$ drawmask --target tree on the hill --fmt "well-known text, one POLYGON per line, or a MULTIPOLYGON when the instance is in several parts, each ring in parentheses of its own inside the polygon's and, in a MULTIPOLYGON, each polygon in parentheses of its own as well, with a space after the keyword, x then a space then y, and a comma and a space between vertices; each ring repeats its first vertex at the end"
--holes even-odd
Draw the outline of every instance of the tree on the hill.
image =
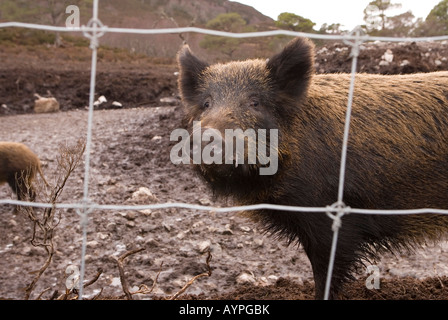
POLYGON ((391 9, 400 8, 402 4, 392 4, 390 0, 375 0, 370 2, 364 10, 364 20, 366 23, 366 27, 368 32, 382 30, 386 29, 386 24, 387 20, 386 11, 391 9))
POLYGON ((416 28, 419 23, 415 21, 415 17, 410 10, 406 12, 392 17, 387 17, 385 28, 377 33, 382 36, 388 36, 405 37, 411 35, 416 28))
MULTIPOLYGON (((221 14, 211 20, 206 24, 206 28, 216 30, 230 32, 241 32, 245 31, 247 23, 238 13, 233 12, 231 13, 221 14)), ((206 49, 219 50, 225 54, 230 58, 232 58, 234 53, 238 47, 241 41, 240 39, 208 35, 200 42, 200 46, 206 49)))
POLYGON ((276 22, 276 26, 281 29, 296 31, 301 32, 305 32, 312 33, 316 31, 312 28, 316 25, 311 20, 295 14, 293 13, 284 12, 279 15, 276 22))
POLYGON ((416 27, 412 34, 414 36, 429 36, 448 35, 448 0, 442 0, 432 9, 424 21, 420 17, 416 23, 416 27))
POLYGON ((341 26, 343 26, 339 23, 335 23, 331 24, 324 23, 319 30, 319 33, 326 34, 341 34, 341 26))
POLYGON ((425 22, 426 26, 427 35, 448 35, 448 0, 442 0, 432 9, 426 18, 425 22))

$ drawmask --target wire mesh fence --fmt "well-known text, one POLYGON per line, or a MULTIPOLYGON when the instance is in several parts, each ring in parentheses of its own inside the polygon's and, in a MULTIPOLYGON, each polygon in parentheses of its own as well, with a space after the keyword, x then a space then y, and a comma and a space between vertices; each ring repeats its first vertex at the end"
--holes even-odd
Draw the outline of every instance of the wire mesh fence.
MULTIPOLYGON (((81 266, 80 277, 80 283, 83 283, 86 263, 84 259, 86 252, 88 217, 90 213, 96 210, 136 210, 176 208, 223 213, 268 209, 268 210, 312 213, 316 212, 327 213, 328 217, 333 220, 333 239, 329 262, 325 293, 325 298, 328 298, 331 282, 334 259, 337 254, 336 249, 339 229, 343 227, 341 218, 348 214, 389 214, 400 215, 434 213, 448 215, 448 209, 419 208, 402 210, 385 210, 352 208, 344 205, 344 190, 347 148, 350 130, 351 112, 357 68, 357 61, 363 43, 367 41, 408 42, 442 41, 448 40, 448 36, 409 38, 411 37, 378 37, 366 35, 360 27, 355 28, 352 32, 342 35, 333 35, 313 34, 283 30, 241 33, 234 33, 191 27, 155 29, 113 28, 104 25, 98 18, 98 0, 94 0, 92 18, 86 26, 70 28, 17 22, 10 22, 0 23, 0 28, 9 28, 16 27, 59 32, 77 32, 81 33, 90 40, 90 47, 92 51, 88 116, 84 174, 83 197, 81 202, 73 203, 58 203, 54 204, 22 201, 9 199, 0 199, 0 204, 18 205, 27 207, 48 208, 75 209, 79 215, 83 233, 82 251, 80 255, 81 266), (347 105, 343 140, 341 154, 338 194, 333 204, 327 204, 321 207, 306 207, 266 204, 262 203, 244 206, 220 207, 198 205, 187 203, 165 203, 141 205, 118 205, 98 204, 91 201, 89 194, 90 157, 94 112, 94 103, 97 67, 97 50, 101 36, 108 33, 157 34, 176 34, 189 32, 236 38, 263 37, 281 35, 326 40, 341 40, 352 47, 351 56, 352 60, 349 93, 347 99, 347 105)), ((83 286, 80 286, 79 299, 83 298, 83 286)))

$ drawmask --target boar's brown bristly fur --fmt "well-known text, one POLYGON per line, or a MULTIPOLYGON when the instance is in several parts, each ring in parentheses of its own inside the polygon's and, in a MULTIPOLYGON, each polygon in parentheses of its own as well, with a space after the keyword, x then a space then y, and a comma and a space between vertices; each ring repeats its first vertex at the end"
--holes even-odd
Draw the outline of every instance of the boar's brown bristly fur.
POLYGON ((21 143, 0 141, 0 184, 7 182, 17 196, 18 200, 26 200, 28 195, 29 200, 34 201, 36 195, 32 184, 37 172, 40 174, 45 184, 48 185, 43 175, 39 159, 28 147, 21 143))
MULTIPOLYGON (((257 170, 244 171, 231 165, 194 165, 216 193, 232 197, 240 204, 268 203, 299 206, 322 207, 335 203, 337 198, 343 133, 350 78, 349 74, 313 75, 313 47, 308 40, 297 38, 289 43, 284 50, 267 61, 253 60, 210 65, 196 58, 186 46, 181 50, 178 57, 180 68, 179 86, 189 123, 200 120, 202 125, 222 131, 228 128, 274 128, 279 130, 279 164, 277 173, 271 176, 260 176, 257 170)), ((448 72, 388 76, 357 74, 352 110, 344 190, 344 203, 353 208, 385 209, 448 208, 448 72)), ((371 215, 351 214, 343 217, 336 253, 330 296, 335 299, 343 286, 364 263, 375 261, 386 251, 408 250, 426 242, 443 238, 448 232, 448 216, 429 214, 417 215, 371 215)), ((245 213, 275 235, 292 243, 301 243, 312 265, 316 289, 316 298, 323 298, 332 237, 331 220, 323 213, 300 213, 260 210, 245 213)))

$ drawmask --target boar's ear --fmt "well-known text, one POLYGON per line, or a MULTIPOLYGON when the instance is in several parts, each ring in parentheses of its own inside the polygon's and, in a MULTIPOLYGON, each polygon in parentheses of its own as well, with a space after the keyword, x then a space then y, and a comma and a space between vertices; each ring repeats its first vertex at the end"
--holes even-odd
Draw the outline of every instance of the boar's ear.
POLYGON ((184 45, 182 49, 179 52, 177 57, 180 70, 179 78, 178 83, 182 98, 187 102, 194 104, 195 97, 197 96, 197 90, 201 80, 201 73, 208 67, 207 63, 200 60, 195 56, 192 53, 188 45, 184 45))
POLYGON ((309 81, 314 71, 314 45, 310 40, 303 38, 296 38, 287 44, 283 51, 269 59, 267 66, 273 80, 279 90, 294 98, 300 98, 306 91, 308 87, 309 81))

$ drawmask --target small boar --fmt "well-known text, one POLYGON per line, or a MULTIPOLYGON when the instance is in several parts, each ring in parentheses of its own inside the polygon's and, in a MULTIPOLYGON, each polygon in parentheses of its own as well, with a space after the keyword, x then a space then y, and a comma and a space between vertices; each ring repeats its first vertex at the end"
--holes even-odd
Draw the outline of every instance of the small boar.
POLYGON ((32 184, 37 171, 41 175, 42 179, 47 186, 48 184, 43 175, 39 159, 28 147, 21 143, 0 141, 0 184, 7 182, 17 196, 18 200, 26 200, 28 195, 30 201, 35 201, 36 194, 32 184))
POLYGON ((60 106, 58 101, 53 97, 47 98, 41 97, 40 95, 36 94, 35 95, 37 99, 38 100, 35 100, 34 108, 34 112, 37 113, 47 113, 56 112, 60 110, 60 106))
MULTIPOLYGON (((186 45, 178 54, 180 71, 178 83, 185 111, 186 123, 200 121, 202 128, 214 128, 221 132, 229 128, 255 128, 278 129, 278 170, 273 175, 260 175, 256 164, 249 166, 228 164, 197 164, 193 165, 218 195, 231 196, 240 205, 263 203, 312 207, 323 207, 334 204, 337 199, 343 134, 350 79, 350 74, 314 74, 314 47, 308 39, 295 38, 279 53, 267 60, 258 59, 210 65, 196 57, 186 45)), ((398 75, 389 76, 365 74, 357 74, 352 108, 352 117, 348 145, 344 193, 344 203, 353 208, 382 209, 448 208, 448 72, 437 72, 426 74, 398 75)), ((329 298, 337 298, 343 287, 365 263, 375 261, 386 251, 396 252, 413 248, 430 240, 441 240, 448 232, 448 216, 432 214, 414 215, 372 215, 350 214, 343 216, 339 234, 329 298)), ((323 299, 333 233, 331 228, 332 220, 324 213, 311 213, 263 210, 244 213, 268 231, 290 243, 301 243, 311 263, 314 277, 316 298, 323 299)))

